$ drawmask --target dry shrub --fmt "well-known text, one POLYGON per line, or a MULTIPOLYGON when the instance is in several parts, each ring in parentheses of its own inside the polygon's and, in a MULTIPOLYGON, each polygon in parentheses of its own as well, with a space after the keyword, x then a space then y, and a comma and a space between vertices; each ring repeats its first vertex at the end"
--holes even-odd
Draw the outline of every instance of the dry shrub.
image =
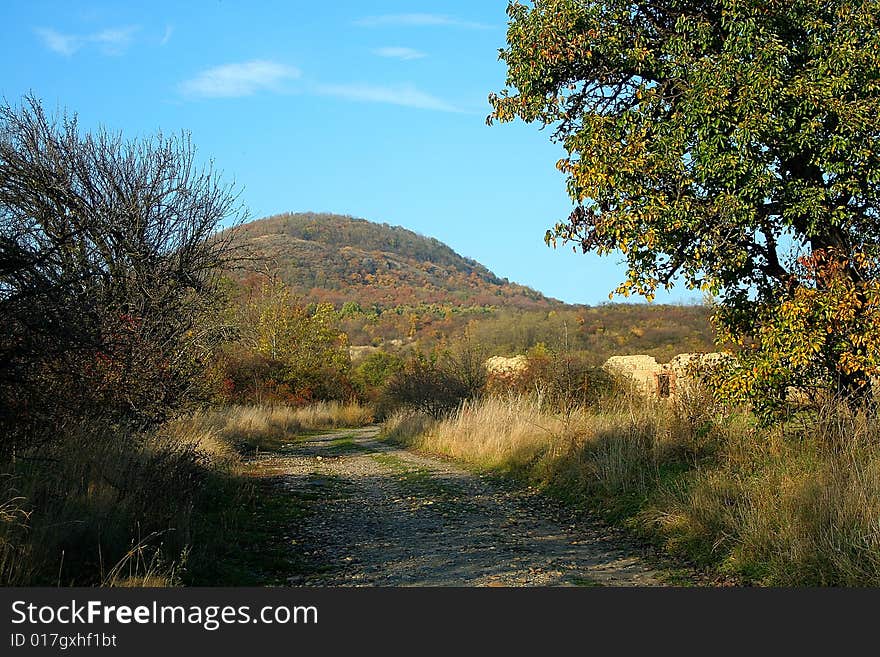
POLYGON ((382 395, 380 406, 384 415, 390 414, 401 407, 427 414, 439 419, 449 414, 465 400, 477 396, 485 382, 485 370, 478 370, 483 373, 482 377, 473 373, 470 368, 458 368, 458 361, 450 357, 433 359, 420 355, 407 361, 403 368, 397 372, 390 378, 382 395))

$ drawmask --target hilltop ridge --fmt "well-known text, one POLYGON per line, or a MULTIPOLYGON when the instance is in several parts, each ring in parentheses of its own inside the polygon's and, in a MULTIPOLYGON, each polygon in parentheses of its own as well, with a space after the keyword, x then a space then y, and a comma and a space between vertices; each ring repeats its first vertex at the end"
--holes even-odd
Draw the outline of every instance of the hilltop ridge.
POLYGON ((235 228, 235 239, 260 259, 304 302, 329 302, 342 311, 341 326, 353 345, 388 345, 418 341, 423 348, 468 331, 473 339, 495 354, 522 353, 540 343, 582 351, 599 363, 612 354, 643 353, 667 360, 679 352, 714 350, 707 307, 654 304, 603 304, 595 307, 564 304, 535 290, 500 277, 473 259, 463 257, 440 241, 400 227, 340 215, 305 212, 281 214, 250 222, 235 228))
POLYGON ((326 301, 339 305, 353 300, 365 306, 374 304, 385 307, 443 304, 462 306, 503 306, 524 309, 553 308, 564 304, 535 290, 500 277, 475 260, 460 255, 441 241, 401 227, 337 214, 305 212, 280 214, 249 222, 233 229, 237 240, 276 270, 281 280, 301 296, 311 301, 326 301))

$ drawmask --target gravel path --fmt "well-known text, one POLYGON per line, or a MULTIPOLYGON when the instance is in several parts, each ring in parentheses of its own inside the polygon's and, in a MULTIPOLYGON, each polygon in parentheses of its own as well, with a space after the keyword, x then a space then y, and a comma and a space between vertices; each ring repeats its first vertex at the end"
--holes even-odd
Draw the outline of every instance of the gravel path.
POLYGON ((305 560, 302 573, 289 578, 290 584, 325 586, 537 586, 572 585, 659 586, 658 575, 640 558, 639 551, 614 530, 573 516, 537 493, 507 486, 464 470, 447 461, 415 454, 377 439, 377 426, 299 438, 279 451, 259 457, 257 466, 276 475, 280 494, 291 495, 291 503, 306 505, 306 516, 288 537, 305 560))

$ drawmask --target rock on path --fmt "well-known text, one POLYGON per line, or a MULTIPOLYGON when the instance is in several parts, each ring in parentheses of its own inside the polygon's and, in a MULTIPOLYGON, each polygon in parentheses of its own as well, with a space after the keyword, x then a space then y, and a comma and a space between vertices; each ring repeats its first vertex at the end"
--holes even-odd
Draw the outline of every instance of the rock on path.
POLYGON ((258 466, 277 475, 281 494, 291 495, 291 503, 306 505, 306 517, 291 530, 294 547, 305 559, 304 573, 292 576, 289 583, 322 586, 533 586, 578 585, 648 586, 660 584, 657 574, 639 557, 639 551, 614 530, 565 513, 536 492, 513 488, 462 469, 445 460, 418 455, 377 439, 378 427, 367 427, 298 438, 280 451, 259 457, 258 466))

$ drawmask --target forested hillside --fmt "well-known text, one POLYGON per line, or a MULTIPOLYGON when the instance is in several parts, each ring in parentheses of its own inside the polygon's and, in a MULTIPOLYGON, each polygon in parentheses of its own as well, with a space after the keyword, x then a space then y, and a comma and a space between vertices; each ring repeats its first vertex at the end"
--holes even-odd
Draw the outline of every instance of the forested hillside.
POLYGON ((333 214, 298 213, 277 215, 246 224, 235 229, 237 240, 263 259, 295 293, 314 301, 325 301, 339 305, 353 300, 364 306, 377 305, 384 307, 425 304, 450 304, 462 306, 502 305, 523 308, 549 308, 559 303, 530 288, 500 278, 474 260, 463 257, 438 240, 420 235, 404 228, 333 214))
MULTIPOLYGON (((707 309, 701 306, 675 306, 655 304, 605 304, 593 307, 568 305, 497 276, 475 260, 460 256, 442 242, 401 228, 333 214, 300 213, 276 215, 237 227, 236 240, 253 254, 253 270, 274 273, 302 303, 331 302, 339 312, 340 325, 352 345, 388 346, 398 339, 425 349, 462 335, 466 330, 492 353, 522 353, 539 344, 587 352, 596 361, 617 353, 648 353, 664 360, 680 352, 712 350, 713 344, 707 309)), ((252 285, 265 278, 245 275, 239 279, 252 285)))

